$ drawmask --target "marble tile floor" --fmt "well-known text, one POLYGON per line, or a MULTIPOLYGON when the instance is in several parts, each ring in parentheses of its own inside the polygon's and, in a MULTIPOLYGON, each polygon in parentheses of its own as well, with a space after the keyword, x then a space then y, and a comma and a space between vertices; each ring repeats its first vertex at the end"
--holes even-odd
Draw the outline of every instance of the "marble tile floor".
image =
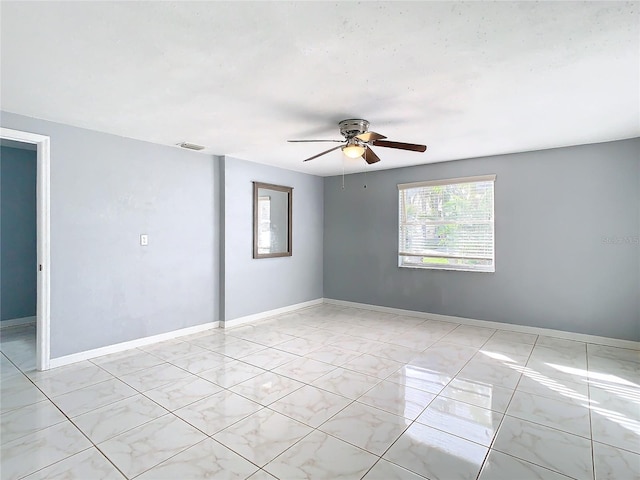
POLYGON ((324 304, 276 317, 251 325, 210 331, 42 372, 35 371, 35 331, 32 326, 0 330, 0 442, 0 479, 246 479, 333 479, 526 480, 530 479, 631 480, 640 478, 640 351, 501 330, 469 326, 324 304))

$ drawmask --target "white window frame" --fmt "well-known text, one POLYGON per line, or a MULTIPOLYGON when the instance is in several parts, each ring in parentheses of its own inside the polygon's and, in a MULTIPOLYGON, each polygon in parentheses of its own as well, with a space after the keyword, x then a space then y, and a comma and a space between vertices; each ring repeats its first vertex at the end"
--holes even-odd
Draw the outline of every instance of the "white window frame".
MULTIPOLYGON (((398 267, 403 268, 435 270, 445 270, 475 272, 491 273, 495 273, 495 185, 496 175, 484 175, 480 176, 464 177, 427 181, 397 184, 398 192, 398 267), (491 217, 492 221, 492 246, 491 265, 487 266, 428 264, 421 265, 415 264, 403 264, 403 257, 412 256, 418 256, 422 258, 433 256, 439 258, 463 258, 471 260, 476 259, 480 259, 480 257, 465 257, 441 255, 432 255, 426 254, 422 255, 406 252, 400 250, 402 243, 401 236, 402 234, 403 222, 401 207, 401 199, 403 190, 424 187, 429 187, 464 183, 487 182, 489 181, 493 182, 493 197, 491 217)), ((481 259, 487 259, 485 256, 481 259)))

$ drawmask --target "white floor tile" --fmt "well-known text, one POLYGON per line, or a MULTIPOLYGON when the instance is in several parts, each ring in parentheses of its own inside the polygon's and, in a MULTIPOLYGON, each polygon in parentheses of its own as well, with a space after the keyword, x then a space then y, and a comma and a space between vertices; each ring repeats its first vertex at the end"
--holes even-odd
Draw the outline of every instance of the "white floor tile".
POLYGON ((198 443, 206 438, 204 434, 185 422, 170 413, 157 419, 128 431, 103 443, 99 444, 98 448, 128 477, 134 477, 158 464, 198 443))
POLYGON ((261 469, 246 479, 249 480, 278 480, 274 477, 265 471, 261 469))
POLYGON ((344 368, 338 368, 312 382, 314 386, 343 396, 352 399, 358 398, 380 382, 378 378, 343 369, 344 368))
POLYGON ((383 459, 380 459, 363 478, 363 480, 424 480, 425 477, 420 476, 410 471, 383 459))
POLYGON ((564 401, 543 397, 520 391, 516 391, 507 410, 507 415, 561 430, 587 438, 591 438, 591 432, 589 420, 589 409, 587 405, 581 405, 573 403, 569 401, 564 401))
POLYGON ((0 446, 0 458, 2 463, 1 474, 2 480, 15 480, 77 453, 90 447, 90 443, 82 433, 68 421, 58 424, 0 446))
POLYGON ((202 372, 197 375, 224 388, 229 388, 265 372, 265 370, 237 360, 231 360, 208 370, 202 372))
POLYGON ((503 418, 502 414, 491 410, 439 396, 432 402, 415 421, 488 447, 491 443, 503 418))
POLYGON ((263 345, 248 341, 240 338, 239 340, 229 344, 229 343, 213 348, 211 350, 222 355, 236 359, 240 359, 246 356, 265 349, 266 347, 263 345))
POLYGON ((586 355, 586 351, 583 352, 582 349, 560 348, 536 344, 530 356, 531 360, 539 360, 556 363, 566 366, 581 369, 587 369, 586 355))
POLYGON ((128 430, 160 417, 168 413, 166 410, 142 395, 138 395, 116 402, 71 419, 75 425, 96 444, 120 434, 128 430))
POLYGON ((266 372, 230 388, 231 391, 250 399, 264 406, 268 405, 303 386, 304 384, 290 378, 271 372, 266 372))
POLYGON ((66 421, 66 418, 52 402, 47 400, 4 413, 0 417, 0 441, 3 444, 13 441, 46 428, 66 421))
POLYGON ((538 335, 504 330, 497 330, 491 338, 491 340, 503 341, 507 341, 513 343, 534 345, 538 339, 538 335))
POLYGON ((120 376, 136 372, 142 370, 164 363, 164 361, 156 356, 138 349, 134 349, 93 359, 92 362, 108 372, 116 376, 120 376))
POLYGON ((407 419, 360 403, 354 402, 348 406, 318 428, 322 431, 356 446, 376 455, 382 455, 412 422, 407 419))
POLYGON ((310 383, 322 376, 336 369, 336 366, 315 360, 305 357, 299 357, 272 370, 275 373, 286 376, 305 383, 310 383))
POLYGON ((197 374, 209 369, 214 368, 228 360, 223 355, 204 349, 201 351, 197 352, 171 360, 170 363, 193 374, 197 374))
POLYGON ((442 338, 442 341, 462 345, 477 347, 481 347, 496 331, 494 329, 464 325, 460 325, 442 338))
POLYGON ((630 413, 627 411, 628 407, 622 408, 618 408, 615 402, 606 403, 592 404, 590 408, 592 432, 592 437, 594 441, 635 452, 640 454, 640 410, 630 413))
POLYGON ((522 368, 508 362, 493 362, 486 360, 478 360, 474 359, 465 366, 461 370, 457 376, 457 378, 482 382, 489 385, 509 389, 515 389, 521 376, 522 368))
POLYGON ((480 347, 480 351, 483 352, 498 354, 506 356, 516 356, 518 357, 529 356, 533 348, 533 344, 518 343, 505 339, 492 337, 480 347))
POLYGON ((514 480, 518 479, 535 480, 568 480, 571 478, 553 471, 500 452, 495 450, 491 450, 484 465, 478 480, 514 480))
POLYGON ((321 343, 303 338, 295 338, 279 344, 276 348, 283 351, 293 354, 300 355, 306 355, 316 350, 317 350, 323 346, 321 343))
POLYGON ((89 362, 79 362, 79 363, 43 372, 34 372, 30 374, 31 378, 38 388, 44 392, 47 396, 52 397, 60 395, 108 380, 114 377, 104 370, 89 362))
POLYGON ((194 378, 193 374, 171 364, 167 363, 163 363, 137 372, 124 375, 120 377, 124 382, 138 391, 143 392, 183 380, 194 378))
POLYGON ((77 480, 125 480, 125 477, 94 447, 90 448, 49 466, 25 478, 25 480, 49 480, 54 479, 77 480))
POLYGON ((587 346, 588 357, 593 358, 597 358, 595 357, 634 362, 640 366, 640 349, 633 349, 621 348, 590 343, 587 346))
POLYGON ((388 412, 411 420, 415 420, 431 401, 435 398, 435 394, 416 389, 400 384, 387 381, 382 381, 362 396, 358 398, 358 402, 366 404, 388 412))
POLYGON ((53 397, 53 401, 67 416, 72 417, 86 413, 90 411, 127 398, 138 394, 138 392, 127 384, 116 378, 111 378, 102 382, 79 389, 59 396, 53 397))
POLYGON ((277 327, 278 326, 265 324, 263 330, 258 331, 251 335, 244 338, 267 347, 276 347, 280 344, 293 339, 297 337, 276 331, 277 327))
POLYGON ((365 353, 379 356, 403 363, 408 363, 421 353, 422 349, 414 349, 389 343, 379 343, 365 353))
POLYGON ((368 375, 384 379, 400 369, 403 365, 403 364, 394 360, 368 354, 365 353, 357 357, 343 365, 344 368, 368 375))
POLYGON ((301 358, 297 355, 279 350, 275 349, 267 349, 243 357, 243 361, 247 363, 267 370, 271 370, 279 366, 296 359, 301 358))
POLYGON ((619 479, 636 479, 640 478, 640 455, 631 452, 595 442, 594 443, 594 452, 595 472, 596 480, 619 479))
POLYGON ((456 378, 449 383, 440 393, 441 396, 498 412, 503 413, 505 412, 513 394, 513 390, 499 387, 479 381, 476 381, 468 379, 456 378))
POLYGON ((12 376, 8 378, 3 377, 0 381, 0 409, 2 413, 46 400, 47 398, 28 378, 21 374, 16 376, 12 376))
POLYGON ((587 381, 577 383, 566 379, 553 378, 526 370, 518 384, 517 391, 525 392, 540 396, 562 401, 570 402, 580 405, 588 404, 589 400, 589 393, 587 381))
POLYGON ((430 369, 426 366, 420 366, 408 364, 386 378, 385 381, 395 383, 427 392, 436 394, 440 393, 445 386, 452 380, 454 374, 449 374, 430 369))
POLYGON ((240 339, 232 336, 216 332, 212 334, 210 330, 202 334, 195 334, 197 335, 181 338, 185 341, 192 344, 206 349, 210 351, 218 347, 231 344, 240 341, 240 339))
POLYGON ((540 335, 536 341, 536 345, 561 349, 567 351, 571 350, 577 353, 581 353, 586 351, 586 343, 584 342, 545 336, 540 335))
POLYGON ((589 362, 588 381, 590 385, 602 388, 617 389, 617 388, 632 389, 636 391, 640 391, 640 376, 637 374, 640 369, 640 364, 632 361, 624 360, 616 360, 607 358, 595 357, 589 357, 589 362))
POLYGON ((35 328, 0 330, 1 479, 27 478, 122 479, 122 471, 132 478, 249 478, 253 480, 293 480, 297 478, 437 479, 502 479, 593 480, 620 480, 640 477, 640 351, 508 331, 489 329, 324 304, 232 329, 216 329, 43 372, 35 371, 35 328), (97 450, 73 422, 100 446, 97 450), (49 400, 33 382, 51 396, 49 400))
POLYGON ((285 415, 314 428, 319 426, 352 402, 352 400, 330 392, 308 385, 306 385, 271 404, 269 408, 285 415))
POLYGON ((591 440, 540 425, 506 416, 501 426, 492 448, 521 459, 577 479, 593 479, 593 468, 591 450, 591 440))
POLYGON ((323 347, 306 355, 309 358, 334 365, 337 367, 342 366, 352 361, 361 355, 361 353, 347 350, 334 346, 323 346, 323 347))
POLYGON ((164 385, 151 390, 145 391, 144 395, 168 410, 173 411, 183 407, 221 391, 221 387, 199 377, 193 377, 164 385))
POLYGON ((383 458, 431 480, 442 480, 475 479, 481 467, 488 450, 486 447, 415 422, 407 430, 385 454, 383 458))
POLYGON ((179 409, 173 413, 208 435, 212 435, 225 428, 254 413, 263 408, 261 405, 246 398, 229 391, 225 390, 222 391, 179 409))
POLYGON ((442 372, 455 374, 471 359, 478 353, 478 348, 441 341, 429 347, 411 361, 409 365, 420 367, 442 372))
POLYGON ((310 427, 276 412, 265 408, 214 435, 214 439, 230 448, 258 466, 262 467, 312 431, 310 427))
POLYGON ((611 385, 597 386, 593 383, 589 384, 589 393, 591 401, 593 405, 607 406, 627 415, 633 418, 640 408, 640 390, 633 387, 628 387, 624 385, 611 385))
POLYGON ((194 344, 188 342, 177 340, 173 340, 168 342, 164 342, 161 344, 152 345, 140 348, 142 350, 155 356, 166 362, 174 363, 175 360, 187 356, 205 352, 207 350, 194 344))
POLYGON ((18 375, 22 375, 20 370, 3 354, 0 354, 0 379, 6 379, 13 376, 18 375))
POLYGON ((229 449, 212 439, 208 438, 152 468, 136 478, 143 480, 175 480, 180 479, 189 480, 204 479, 243 480, 258 470, 256 466, 229 449))
POLYGON ((267 464, 264 468, 278 478, 285 479, 302 479, 333 480, 337 479, 354 480, 360 479, 375 462, 378 457, 323 433, 319 431, 315 431, 300 441, 274 460, 267 464))

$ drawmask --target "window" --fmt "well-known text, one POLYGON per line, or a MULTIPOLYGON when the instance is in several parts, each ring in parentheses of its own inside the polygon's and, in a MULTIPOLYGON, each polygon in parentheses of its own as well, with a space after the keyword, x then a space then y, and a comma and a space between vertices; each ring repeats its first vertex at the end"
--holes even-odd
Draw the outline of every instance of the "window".
POLYGON ((404 267, 488 272, 494 272, 494 190, 495 174, 485 176, 471 177, 404 184, 399 184, 399 266, 404 267))

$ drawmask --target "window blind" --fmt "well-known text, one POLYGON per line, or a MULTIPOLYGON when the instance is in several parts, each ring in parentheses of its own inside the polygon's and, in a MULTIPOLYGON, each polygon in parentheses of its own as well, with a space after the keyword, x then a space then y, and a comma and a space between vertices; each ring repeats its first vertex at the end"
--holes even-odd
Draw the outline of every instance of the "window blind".
POLYGON ((494 189, 495 175, 484 176, 399 184, 399 266, 404 267, 494 272, 494 189))

